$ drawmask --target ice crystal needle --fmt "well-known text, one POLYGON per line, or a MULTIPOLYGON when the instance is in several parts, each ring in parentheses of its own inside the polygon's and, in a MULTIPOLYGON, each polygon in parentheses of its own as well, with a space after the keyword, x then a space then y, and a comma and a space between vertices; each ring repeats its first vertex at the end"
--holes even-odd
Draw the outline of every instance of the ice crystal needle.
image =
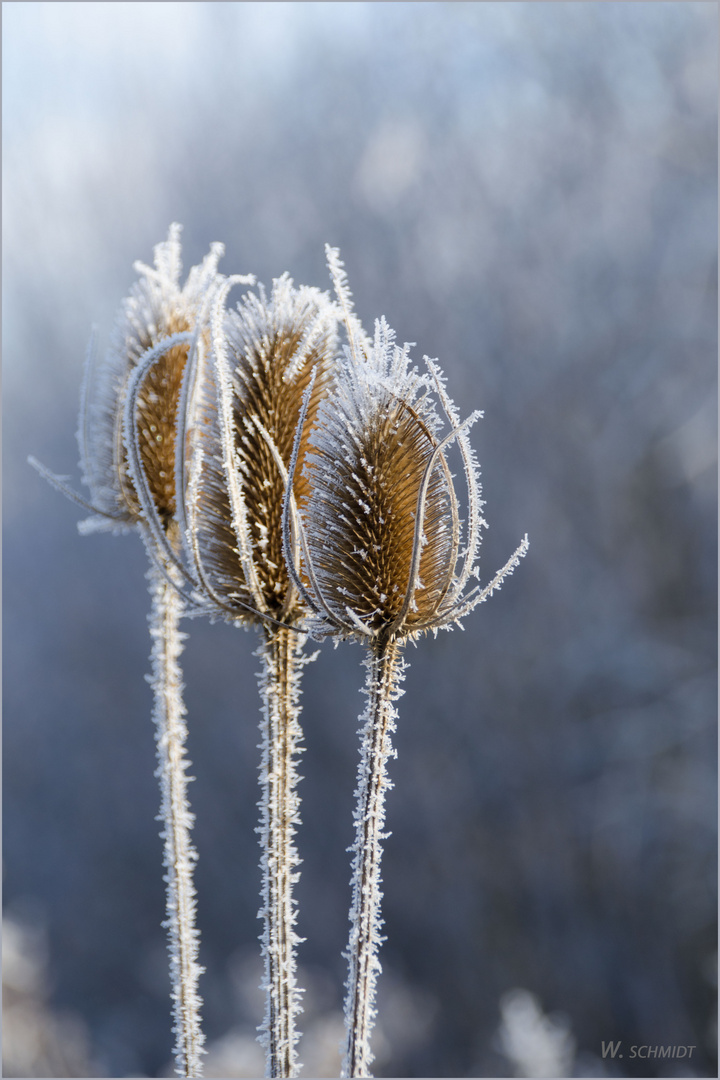
POLYGON ((408 345, 400 349, 384 319, 376 324, 374 342, 367 339, 354 316, 347 281, 336 249, 328 249, 328 262, 350 341, 333 385, 320 405, 313 431, 307 436, 309 389, 297 429, 284 506, 285 555, 294 585, 314 614, 308 626, 313 636, 358 639, 369 649, 365 692, 369 700, 362 719, 355 830, 345 1010, 347 1036, 343 1076, 368 1076, 373 1057, 370 1044, 381 941, 381 860, 386 791, 390 786, 386 772, 404 668, 402 644, 425 633, 451 627, 499 587, 527 550, 527 538, 487 586, 466 587, 475 573, 482 518, 478 470, 466 431, 481 414, 475 412, 462 424, 446 392, 438 364, 426 359, 427 372, 423 376, 410 366, 408 345), (466 479, 469 520, 462 536, 457 497, 445 453, 454 441, 459 445, 466 479), (304 502, 295 495, 300 446, 310 442, 304 473, 310 491, 304 502))

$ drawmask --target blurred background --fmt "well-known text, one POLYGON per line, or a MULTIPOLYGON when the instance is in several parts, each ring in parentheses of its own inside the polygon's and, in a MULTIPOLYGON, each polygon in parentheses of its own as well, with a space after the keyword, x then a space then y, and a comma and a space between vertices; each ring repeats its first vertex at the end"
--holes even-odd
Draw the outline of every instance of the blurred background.
MULTIPOLYGON (((383 314, 417 359, 439 357, 460 412, 486 411, 471 435, 483 469, 486 581, 528 532, 531 552, 501 591, 466 620, 466 629, 411 647, 391 778, 384 870, 385 929, 376 1076, 716 1076, 716 700, 717 4, 705 3, 50 3, 3 4, 4 734, 5 1076, 170 1076, 171 1038, 150 688, 145 551, 136 536, 78 536, 78 512, 28 467, 28 453, 79 485, 75 433, 84 349, 94 323, 104 347, 121 300, 173 220, 182 223, 186 270, 218 239, 227 245, 222 270, 329 287, 323 244, 339 245, 364 325, 383 314), (695 1047, 683 1060, 630 1058, 630 1044, 695 1047), (625 1059, 602 1057, 602 1045, 620 1039, 625 1059)), ((199 901, 209 1076, 261 1076, 258 921, 256 639, 251 633, 194 621, 185 653, 199 901)), ((347 919, 362 650, 326 647, 305 674, 300 963, 307 992, 303 1076, 338 1076, 347 919)))

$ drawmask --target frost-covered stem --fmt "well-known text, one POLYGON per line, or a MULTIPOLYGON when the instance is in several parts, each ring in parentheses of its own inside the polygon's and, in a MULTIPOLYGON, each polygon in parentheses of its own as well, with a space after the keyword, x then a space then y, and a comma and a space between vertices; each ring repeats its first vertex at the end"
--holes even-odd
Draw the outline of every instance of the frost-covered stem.
POLYGON ((392 702, 402 694, 399 684, 403 677, 404 664, 400 656, 400 647, 394 643, 376 643, 365 662, 368 671, 364 693, 368 696, 368 704, 363 716, 361 759, 358 771, 357 804, 355 814, 356 833, 353 864, 349 946, 346 954, 349 964, 345 1010, 347 1041, 342 1077, 369 1077, 373 1055, 370 1049, 370 1037, 376 1014, 374 1005, 377 976, 382 970, 377 954, 382 942, 380 904, 382 898, 380 868, 382 852, 381 842, 388 834, 383 833, 385 814, 385 791, 392 786, 386 775, 386 761, 394 753, 391 743, 397 712, 392 702))
POLYGON ((169 579, 179 576, 175 567, 168 567, 166 576, 155 566, 148 573, 152 600, 150 631, 153 641, 151 682, 154 694, 154 715, 158 765, 156 772, 161 788, 160 820, 163 824, 165 879, 167 889, 166 919, 163 925, 167 930, 174 1023, 176 1074, 185 1077, 202 1076, 201 1057, 204 1038, 201 1029, 200 1010, 202 1001, 198 993, 198 980, 204 969, 198 963, 199 933, 195 926, 196 903, 193 873, 197 855, 189 836, 194 820, 187 798, 187 769, 190 763, 185 755, 186 728, 181 669, 178 662, 186 635, 179 631, 179 621, 183 614, 183 601, 169 579))
POLYGON ((262 664, 259 681, 263 705, 261 726, 262 738, 260 825, 262 884, 262 907, 258 915, 263 919, 262 952, 265 966, 263 988, 266 993, 266 1011, 260 1038, 266 1049, 266 1077, 297 1077, 299 1072, 295 1045, 300 1035, 295 1029, 302 991, 297 988, 295 947, 302 939, 295 934, 296 904, 291 891, 300 874, 294 869, 300 862, 293 840, 299 819, 300 800, 295 787, 299 779, 296 767, 302 735, 299 719, 300 680, 302 668, 308 661, 302 650, 305 637, 286 629, 273 627, 265 629, 263 642, 258 651, 262 664))

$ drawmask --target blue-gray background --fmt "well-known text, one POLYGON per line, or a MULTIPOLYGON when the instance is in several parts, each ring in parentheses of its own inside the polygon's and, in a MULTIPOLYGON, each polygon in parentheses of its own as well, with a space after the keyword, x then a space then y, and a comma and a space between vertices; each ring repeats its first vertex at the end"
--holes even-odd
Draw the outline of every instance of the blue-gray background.
MULTIPOLYGON (((500 1076, 504 1065, 493 1040, 501 994, 519 985, 568 1018, 579 1048, 599 1056, 601 1040, 698 1045, 688 1075, 715 1075, 711 970, 715 954, 717 6, 709 3, 79 3, 3 4, 4 332, 4 895, 8 910, 46 925, 53 1006, 80 1014, 107 1075, 157 1075, 171 1052, 149 686, 145 554, 137 537, 78 537, 77 513, 24 463, 30 452, 60 473, 77 475, 74 435, 83 352, 93 322, 104 344, 138 258, 148 262, 171 221, 181 221, 186 269, 217 239, 228 246, 222 269, 328 286, 322 245, 339 244, 365 325, 383 313, 400 338, 441 361, 460 411, 486 410, 472 437, 482 465, 488 529, 482 552, 487 579, 528 531, 531 553, 505 587, 456 631, 412 648, 393 763, 384 872, 387 970, 431 1005, 427 1030, 385 1055, 383 1076, 500 1076)), ((252 634, 192 622, 185 661, 190 731, 208 1037, 217 1038, 237 1023, 232 964, 256 951, 259 872, 255 827, 258 704, 252 634)), ((361 667, 359 648, 325 649, 306 675, 300 932, 302 964, 325 975, 333 1007, 341 1000, 361 667)), ((636 1064, 636 1075, 679 1075, 677 1063, 636 1064)))

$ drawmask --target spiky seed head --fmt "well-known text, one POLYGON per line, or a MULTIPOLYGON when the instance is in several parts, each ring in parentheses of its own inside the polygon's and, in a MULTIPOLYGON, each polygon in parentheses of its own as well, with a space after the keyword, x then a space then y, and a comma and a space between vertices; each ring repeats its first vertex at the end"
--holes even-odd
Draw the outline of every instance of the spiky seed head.
POLYGON ((332 393, 321 403, 316 424, 309 437, 311 448, 304 474, 308 495, 300 507, 306 529, 309 553, 322 596, 340 624, 359 621, 370 635, 378 635, 394 626, 400 637, 429 622, 448 591, 458 554, 454 523, 455 497, 446 471, 439 462, 429 476, 417 571, 413 574, 418 499, 425 475, 438 442, 439 416, 425 379, 409 368, 408 348, 398 349, 391 330, 382 321, 377 324, 374 346, 357 365, 348 354, 332 393), (406 603, 408 587, 413 578, 412 598, 406 603))
MULTIPOLYGON (((173 334, 194 330, 208 292, 218 283, 217 265, 224 245, 215 243, 201 265, 192 268, 184 286, 180 285, 181 264, 180 225, 172 224, 167 240, 154 248, 154 268, 139 262, 134 265, 140 276, 123 302, 104 363, 95 372, 92 360, 88 365, 79 436, 84 479, 92 491, 93 505, 116 525, 134 526, 140 518, 140 501, 130 476, 122 427, 126 391, 133 371, 146 351, 173 334)), ((177 344, 159 357, 146 374, 137 396, 137 439, 140 458, 154 505, 164 529, 169 527, 175 511, 175 433, 178 403, 189 344, 177 344)), ((102 528, 102 518, 95 523, 102 528)))
MULTIPOLYGON (((410 366, 409 345, 399 348, 384 318, 376 323, 374 342, 370 343, 353 314, 349 289, 338 251, 328 248, 328 261, 349 341, 330 392, 322 401, 309 441, 304 474, 308 487, 304 501, 286 492, 285 552, 293 581, 314 614, 309 631, 315 636, 356 637, 368 642, 399 641, 450 626, 500 586, 527 549, 527 538, 487 587, 465 588, 477 570, 475 563, 482 526, 479 473, 466 430, 482 414, 475 412, 462 424, 446 391, 439 365, 425 357, 427 371, 423 376, 410 366), (445 454, 453 441, 458 444, 467 486, 467 526, 461 531, 457 493, 445 454), (301 556, 295 557, 292 550, 289 508, 293 506, 301 556)), ((291 467, 291 480, 297 475, 298 460, 291 467)), ((309 420, 303 415, 298 438, 309 420)))
MULTIPOLYGON (((309 411, 314 420, 329 383, 337 350, 337 315, 328 295, 308 286, 295 287, 288 274, 274 280, 269 298, 262 286, 246 294, 233 310, 218 312, 213 322, 213 350, 210 364, 204 366, 198 412, 192 422, 194 447, 202 453, 188 499, 189 545, 194 551, 197 572, 214 598, 222 602, 227 618, 245 620, 250 608, 287 623, 297 623, 307 611, 290 583, 283 556, 282 516, 285 482, 303 397, 314 372, 309 411)), ((298 471, 294 490, 298 498, 307 498, 307 481, 298 471)), ((306 438, 299 452, 304 462, 308 447, 306 438)))

